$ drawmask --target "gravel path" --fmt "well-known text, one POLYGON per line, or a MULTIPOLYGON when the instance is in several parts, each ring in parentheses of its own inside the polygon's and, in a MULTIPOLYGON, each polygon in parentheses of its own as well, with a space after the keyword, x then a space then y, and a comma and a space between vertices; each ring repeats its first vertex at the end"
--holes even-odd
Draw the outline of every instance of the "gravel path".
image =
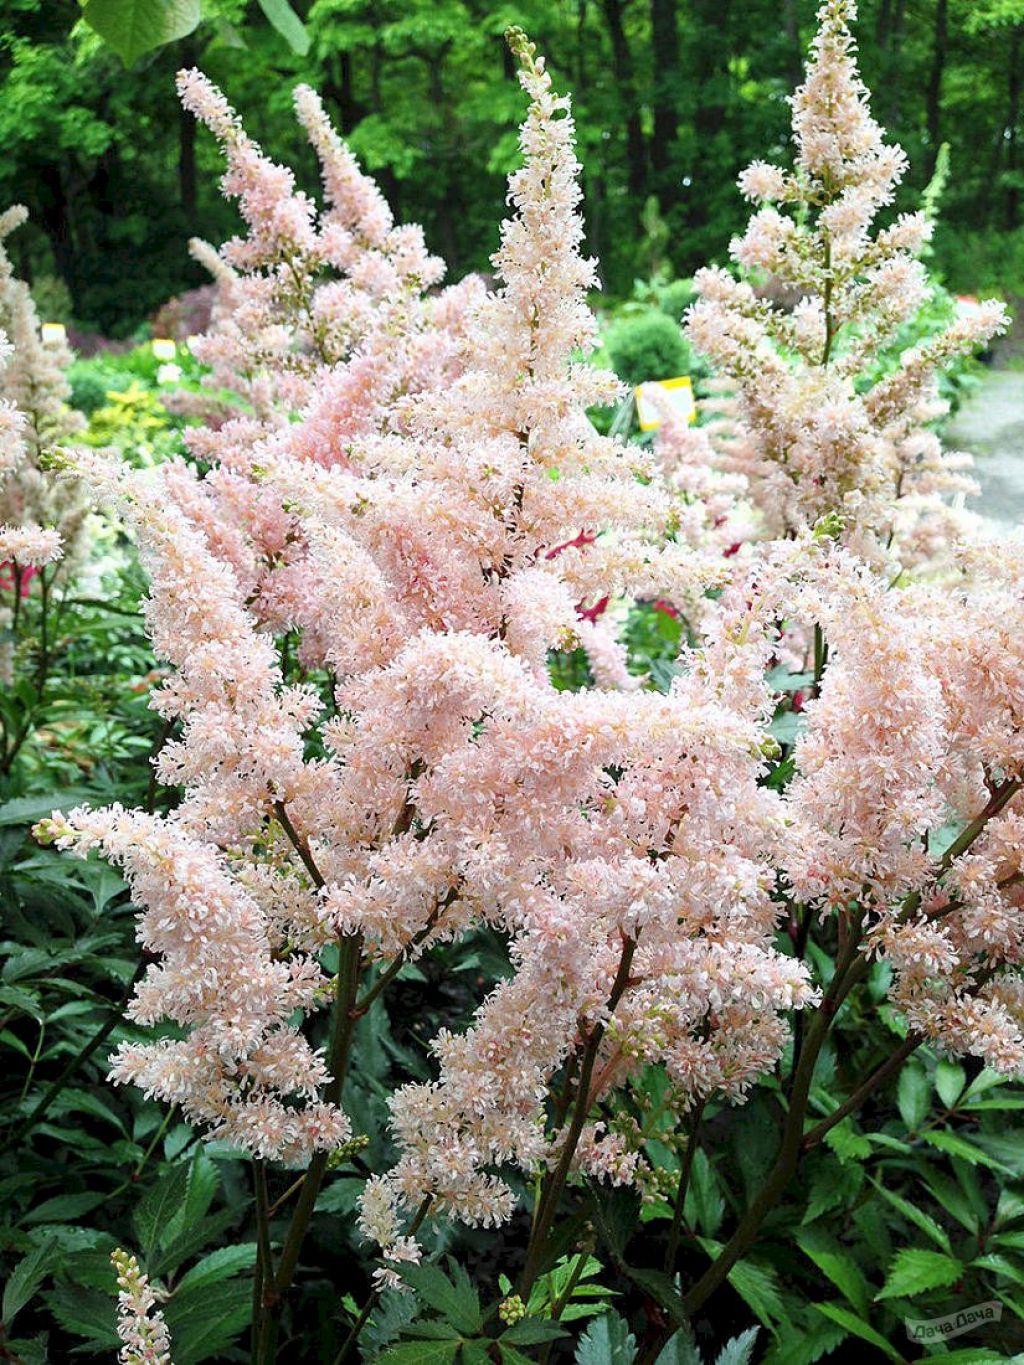
POLYGON ((1024 370, 996 370, 987 373, 980 386, 963 406, 947 430, 946 443, 950 448, 967 450, 976 456, 977 463, 973 472, 982 488, 980 498, 967 500, 970 508, 1007 529, 1024 524, 1024 370))

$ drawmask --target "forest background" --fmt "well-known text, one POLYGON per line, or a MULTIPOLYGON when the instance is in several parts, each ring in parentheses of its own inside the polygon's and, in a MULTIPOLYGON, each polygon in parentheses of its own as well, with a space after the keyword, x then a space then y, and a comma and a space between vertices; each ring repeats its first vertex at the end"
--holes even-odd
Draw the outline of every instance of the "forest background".
MULTIPOLYGON (((501 35, 510 22, 520 23, 537 39, 558 82, 573 89, 584 175, 588 249, 600 259, 605 288, 614 298, 628 295, 635 278, 659 273, 687 276, 698 264, 724 260, 729 239, 745 218, 734 175, 755 156, 784 157, 788 126, 787 95, 799 78, 802 51, 812 29, 814 0, 297 0, 289 7, 235 0, 204 0, 200 24, 187 37, 124 62, 85 21, 78 0, 6 0, 0 8, 0 202, 25 202, 31 219, 14 244, 19 270, 33 282, 42 315, 114 337, 131 337, 167 298, 205 281, 185 246, 190 235, 220 242, 235 230, 234 210, 218 195, 219 153, 176 102, 173 73, 198 61, 242 112, 253 135, 312 188, 316 178, 314 159, 291 115, 290 91, 299 79, 312 84, 366 169, 378 179, 400 221, 419 221, 454 278, 487 266, 515 148, 522 100, 501 35)), ((940 145, 950 144, 950 170, 932 264, 953 292, 1024 294, 1022 111, 1024 0, 864 0, 858 31, 863 75, 876 94, 876 114, 908 152, 913 172, 901 191, 911 207, 933 174, 940 145)))

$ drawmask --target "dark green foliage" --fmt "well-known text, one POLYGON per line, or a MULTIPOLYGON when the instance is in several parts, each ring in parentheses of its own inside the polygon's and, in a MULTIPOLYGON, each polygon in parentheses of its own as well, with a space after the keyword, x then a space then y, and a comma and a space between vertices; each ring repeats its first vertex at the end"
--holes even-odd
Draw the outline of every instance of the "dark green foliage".
MULTIPOLYGON (((172 83, 176 67, 197 62, 221 84, 269 153, 292 164, 306 189, 316 188, 316 167, 290 112, 289 87, 303 78, 320 88, 337 123, 402 218, 424 223, 430 245, 447 259, 452 276, 489 266, 522 104, 500 37, 509 21, 523 25, 545 53, 559 85, 572 90, 578 123, 590 251, 600 259, 606 289, 615 297, 629 295, 636 275, 684 275, 710 260, 721 262, 747 211, 733 183, 739 169, 757 156, 787 157, 789 93, 813 22, 814 0, 754 0, 741 6, 712 1, 524 0, 512 6, 448 0, 195 0, 199 25, 176 42, 144 52, 134 39, 128 68, 85 22, 76 0, 17 0, 0 17, 0 202, 26 199, 34 221, 19 266, 67 281, 76 320, 112 335, 129 335, 169 296, 203 280, 184 249, 190 234, 221 242, 235 229, 234 211, 216 193, 219 160, 211 139, 178 113, 172 83)), ((876 93, 873 109, 910 154, 912 173, 898 207, 912 207, 931 176, 939 141, 950 143, 950 168, 934 262, 956 290, 1024 292, 1019 226, 1021 188, 1019 108, 1024 12, 1015 0, 948 0, 945 43, 939 44, 939 0, 913 6, 862 0, 857 29, 865 80, 876 93)), ((90 0, 86 20, 124 9, 153 10, 155 0, 90 0)), ((670 284, 659 307, 678 320, 684 290, 670 284)), ((159 1, 184 30, 191 0, 159 1)))
POLYGON ((690 372, 690 350, 677 323, 663 311, 651 309, 641 313, 623 316, 610 327, 605 337, 605 345, 615 372, 627 385, 635 386, 646 381, 666 379, 690 372))

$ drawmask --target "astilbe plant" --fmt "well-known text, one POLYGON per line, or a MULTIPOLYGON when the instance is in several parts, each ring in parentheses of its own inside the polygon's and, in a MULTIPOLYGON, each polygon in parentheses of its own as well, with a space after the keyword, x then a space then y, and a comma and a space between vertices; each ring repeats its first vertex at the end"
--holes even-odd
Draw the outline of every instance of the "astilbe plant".
MULTIPOLYGON (((346 462, 351 441, 401 424, 401 398, 447 383, 457 372, 463 318, 485 288, 477 276, 440 291, 445 266, 427 251, 419 226, 396 225, 385 199, 335 133, 315 92, 302 85, 294 93, 295 109, 320 162, 325 200, 323 210, 295 186, 293 172, 271 161, 248 136, 222 94, 200 71, 182 71, 177 81, 183 104, 214 132, 228 160, 223 192, 238 203, 247 233, 229 240, 219 252, 197 240, 192 249, 219 283, 211 330, 189 342, 208 370, 203 395, 184 391, 171 396, 172 407, 205 419, 185 433, 191 453, 212 470, 200 484, 183 463, 168 474, 168 487, 185 515, 202 527, 218 554, 228 557, 267 626, 286 630, 317 569, 299 523, 261 485, 253 463, 267 438, 274 433, 299 458, 330 466, 346 462), (291 419, 303 410, 301 426, 291 419)), ((301 643, 305 658, 316 662, 319 644, 309 631, 301 643)))
MULTIPOLYGON (((150 627, 156 652, 174 666, 154 704, 182 729, 157 760, 160 779, 182 791, 172 814, 80 809, 43 823, 38 833, 83 856, 96 847, 124 868, 141 911, 139 937, 153 957, 128 1012, 140 1026, 173 1020, 173 1035, 121 1045, 111 1069, 253 1158, 259 1233, 254 1357, 273 1358, 278 1305, 291 1286, 330 1156, 352 1136, 341 1100, 357 1021, 419 954, 486 926, 505 937, 511 970, 479 1005, 469 1029, 435 1037, 436 1079, 400 1087, 389 1100, 397 1160, 365 1183, 358 1220, 383 1253, 377 1284, 390 1284, 423 1255, 415 1234, 432 1217, 491 1227, 510 1220, 524 1182, 534 1182, 533 1222, 517 1289, 524 1302, 546 1267, 570 1186, 645 1183, 650 1158, 630 1117, 630 1096, 654 1067, 664 1071, 666 1113, 688 1136, 664 1267, 676 1271, 687 1182, 709 1102, 741 1102, 787 1051, 792 1010, 804 1020, 778 1081, 786 1098, 778 1156, 733 1230, 692 1283, 657 1282, 675 1320, 696 1315, 754 1243, 803 1159, 925 1040, 1011 1075, 1024 1071, 1021 919, 1024 631, 1019 568, 1000 547, 954 546, 942 581, 897 582, 877 568, 905 492, 898 471, 924 440, 929 468, 941 462, 919 430, 929 368, 969 337, 966 323, 863 396, 852 377, 885 328, 853 327, 854 318, 903 316, 916 271, 905 249, 920 233, 904 220, 868 249, 863 233, 902 165, 870 121, 851 55, 850 5, 828 0, 807 81, 795 102, 800 177, 760 168, 746 184, 777 197, 821 197, 822 221, 804 236, 763 217, 747 240, 768 240, 760 264, 797 270, 813 299, 777 320, 723 273, 708 277, 690 325, 741 382, 749 445, 771 441, 745 470, 771 535, 735 555, 717 555, 714 535, 684 535, 679 490, 659 475, 658 457, 594 433, 585 410, 613 392, 613 381, 578 358, 593 342, 571 115, 529 42, 512 33, 530 103, 491 295, 476 298, 461 324, 448 383, 392 391, 379 420, 308 450, 316 397, 298 423, 261 430, 219 428, 219 469, 235 469, 302 542, 311 572, 268 613, 213 517, 180 514, 180 469, 140 477, 96 458, 78 461, 84 475, 123 505, 151 578, 150 627), (892 964, 891 999, 908 1022, 906 1041, 833 1112, 809 1119, 815 1069, 844 1001, 863 989, 875 955, 892 964), (697 644, 685 649, 668 692, 627 690, 622 647, 594 605, 614 595, 701 604, 697 644), (816 635, 816 664, 799 734, 783 764, 767 729, 777 698, 766 675, 802 633, 816 635), (548 652, 582 643, 606 665, 599 688, 560 693, 548 679, 548 652), (267 1161, 305 1170, 278 1253, 269 1242, 267 1161), (329 682, 329 700, 287 672, 273 634, 298 633, 329 682), (309 1016, 334 999, 326 1050, 308 1041, 309 1016), (811 939, 830 961, 821 981, 805 956, 811 939)), ((254 260, 278 241, 270 177, 251 220, 254 260)), ((681 482, 712 523, 728 512, 726 491, 696 475, 681 482)), ((343 391, 362 352, 334 360, 329 381, 343 391)), ((641 1358, 653 1362, 670 1329, 651 1322, 641 1358)))
POLYGON ((870 559, 892 552, 909 564, 932 557, 955 530, 955 518, 942 494, 977 491, 964 470, 970 459, 945 452, 931 424, 948 409, 938 395, 936 370, 981 345, 1006 325, 1005 309, 994 299, 951 324, 946 330, 903 352, 894 370, 870 382, 871 363, 905 323, 919 312, 930 294, 926 272, 918 258, 934 227, 926 212, 904 213, 880 229, 875 220, 891 202, 907 167, 904 151, 888 143, 868 110, 867 91, 859 79, 849 24, 856 12, 851 0, 834 0, 821 8, 809 75, 792 99, 795 164, 792 170, 757 160, 738 181, 743 196, 762 205, 731 245, 731 256, 749 278, 737 280, 722 268, 701 270, 694 281, 701 298, 687 313, 688 337, 737 391, 740 422, 720 446, 723 466, 744 473, 768 536, 789 534, 831 511, 843 515, 846 540, 870 559), (759 294, 754 285, 766 279, 798 300, 788 309, 759 294))
POLYGON ((69 406, 70 390, 66 372, 72 356, 63 338, 44 338, 29 286, 17 277, 5 246, 7 236, 26 220, 26 210, 17 204, 0 215, 0 629, 0 780, 6 781, 25 754, 45 706, 55 628, 54 589, 65 589, 87 555, 87 519, 91 504, 85 486, 57 478, 46 466, 53 457, 62 457, 85 425, 81 415, 69 406))
POLYGON ((53 562, 54 532, 60 537, 64 575, 79 565, 85 551, 85 522, 90 506, 83 487, 55 477, 44 467, 49 456, 73 444, 86 425, 80 413, 70 406, 71 391, 66 372, 73 357, 64 337, 45 339, 28 284, 17 277, 5 246, 7 236, 27 219, 27 211, 18 204, 0 214, 0 330, 6 335, 10 349, 0 370, 0 399, 20 415, 18 440, 9 444, 0 494, 0 522, 9 532, 19 527, 28 539, 44 530, 48 534, 37 551, 19 560, 25 566, 53 562))

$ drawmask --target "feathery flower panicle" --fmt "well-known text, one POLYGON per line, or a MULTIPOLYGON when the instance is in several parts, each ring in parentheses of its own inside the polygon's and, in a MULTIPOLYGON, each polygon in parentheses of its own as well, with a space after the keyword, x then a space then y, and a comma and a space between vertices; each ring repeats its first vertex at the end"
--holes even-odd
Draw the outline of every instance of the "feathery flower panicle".
POLYGON ((70 387, 65 373, 73 357, 64 339, 44 339, 28 284, 17 278, 5 245, 8 235, 27 220, 27 211, 18 204, 0 214, 0 329, 8 343, 0 362, 0 561, 16 561, 23 566, 41 567, 63 557, 65 574, 77 567, 85 553, 85 522, 89 507, 83 488, 57 478, 43 466, 48 456, 72 443, 84 427, 82 416, 69 406, 70 387))
MULTIPOLYGON (((574 358, 593 341, 571 118, 530 45, 516 36, 530 108, 492 295, 468 300, 452 378, 390 395, 377 428, 335 446, 329 396, 371 377, 371 343, 324 371, 327 396, 286 427, 256 419, 243 440, 221 427, 221 465, 202 482, 180 463, 139 475, 94 456, 77 462, 88 483, 121 501, 152 583, 146 616, 157 653, 174 666, 154 703, 182 732, 159 756, 158 775, 181 789, 181 802, 167 818, 114 809, 56 817, 39 832, 82 854, 95 847, 124 867, 141 910, 139 936, 155 958, 130 1008, 140 1024, 170 1017, 182 1036, 120 1049, 113 1074, 169 1101, 242 1150, 299 1164, 345 1139, 349 1127, 336 1104, 339 1076, 291 1025, 329 993, 316 956, 331 942, 361 966, 398 963, 483 924, 508 936, 513 972, 481 1006, 468 1033, 436 1038, 437 1082, 405 1087, 392 1100, 398 1164, 367 1188, 361 1219, 393 1262, 417 1257, 406 1214, 429 1194, 438 1212, 489 1225, 509 1217, 513 1191, 490 1167, 511 1160, 533 1174, 569 1153, 574 1168, 614 1182, 631 1179, 640 1157, 602 1115, 600 1105, 653 1061, 666 1065, 682 1108, 717 1090, 738 1101, 782 1050, 789 1012, 814 998, 805 966, 777 951, 772 856, 784 833, 780 795, 763 786, 763 728, 773 700, 762 678, 777 629, 741 592, 706 608, 706 638, 669 694, 622 691, 626 659, 609 623, 591 604, 625 594, 680 601, 727 577, 715 549, 693 549, 677 532, 680 498, 658 480, 654 458, 595 433, 585 409, 615 382, 574 358), (544 1110, 549 1085, 590 1036, 597 1036, 592 1115, 576 1139, 544 1110), (273 638, 286 627, 302 631, 302 658, 332 670, 336 713, 327 720, 313 691, 288 683, 273 638), (548 650, 583 644, 603 687, 561 694, 546 672, 548 650)), ((260 183, 266 169, 220 101, 202 83, 189 94, 226 138, 252 223, 281 222, 260 183)), ((304 94, 302 113, 323 156, 329 195, 350 202, 353 168, 304 94)), ((370 194, 334 217, 348 252, 393 232, 370 194)))
POLYGON ((110 1256, 117 1275, 118 1299, 117 1331, 122 1344, 118 1355, 119 1365, 171 1365, 170 1338, 162 1312, 156 1307, 157 1297, 146 1275, 141 1271, 137 1258, 118 1248, 110 1256))
POLYGON ((1024 914, 1018 872, 1024 851, 1019 791, 1024 782, 1024 661, 1019 563, 996 548, 968 552, 975 571, 956 592, 940 582, 889 587, 863 562, 826 541, 790 553, 786 615, 822 627, 830 652, 818 696, 806 701, 794 754, 796 774, 784 797, 790 832, 781 851, 781 868, 794 899, 819 913, 846 916, 857 906, 868 952, 887 958, 895 971, 890 997, 915 1029, 950 1052, 973 1054, 1008 1075, 1024 1073, 1024 914), (950 845, 948 826, 959 832, 950 845))
MULTIPOLYGON (((193 254, 210 269, 219 286, 211 329, 192 343, 194 354, 209 367, 209 400, 192 394, 171 395, 171 405, 206 422, 185 433, 193 455, 213 469, 200 481, 181 469, 171 488, 184 513, 229 555, 268 629, 285 632, 295 623, 295 607, 315 590, 318 566, 299 521, 283 512, 275 493, 260 486, 255 470, 256 454, 271 437, 291 458, 325 465, 348 464, 353 440, 390 429, 401 420, 394 399, 447 382, 458 368, 457 349, 466 311, 484 288, 474 277, 437 295, 427 295, 444 274, 441 261, 427 252, 419 227, 396 226, 383 196, 335 133, 315 92, 302 85, 295 90, 295 110, 320 160, 326 201, 322 211, 295 188, 292 172, 270 161, 250 138, 220 91, 199 71, 180 72, 178 82, 183 104, 205 122, 221 143, 229 164, 223 190, 238 201, 248 235, 228 241, 219 254, 204 242, 193 243, 193 254), (250 411, 244 416, 216 395, 233 393, 250 411)), ((311 632, 304 645, 309 663, 322 663, 311 632)))
POLYGON ((794 171, 757 161, 739 178, 743 195, 761 205, 731 247, 732 258, 746 274, 783 284, 800 299, 789 312, 761 298, 753 286, 720 269, 700 270, 696 279, 700 298, 687 315, 689 338, 737 388, 741 425, 720 448, 722 467, 745 474, 768 535, 786 535, 838 510, 847 522, 847 541, 868 558, 884 560, 891 553, 911 564, 929 538, 915 532, 922 519, 948 524, 941 496, 975 488, 962 472, 964 457, 946 457, 930 424, 945 408, 937 399, 936 369, 956 356, 970 353, 1006 326, 1006 311, 994 300, 900 357, 893 372, 869 384, 866 377, 876 356, 929 297, 925 271, 916 257, 932 231, 925 214, 902 214, 889 227, 873 228, 878 213, 890 204, 907 165, 902 149, 887 144, 868 107, 868 94, 858 75, 850 26, 857 13, 852 0, 824 0, 806 79, 793 98, 794 171))
MULTIPOLYGON (((756 167, 744 188, 787 205, 815 191, 813 226, 762 214, 747 254, 805 279, 808 298, 785 319, 724 272, 708 273, 691 326, 720 337, 748 433, 773 438, 743 470, 756 501, 788 534, 730 555, 739 479, 702 469, 706 436, 669 427, 652 453, 597 434, 585 412, 615 381, 576 358, 593 340, 571 111, 523 34, 510 35, 530 102, 491 294, 450 295, 432 316, 422 300, 421 238, 397 228, 305 91, 299 112, 322 159, 329 209, 318 218, 243 135, 220 94, 191 76, 185 94, 223 138, 255 246, 237 251, 223 292, 234 327, 250 312, 280 329, 278 357, 253 379, 253 416, 192 437, 215 465, 203 480, 181 462, 140 475, 92 455, 77 462, 88 483, 121 501, 152 582, 146 617, 157 653, 173 667, 154 704, 181 727, 156 769, 182 796, 172 815, 78 809, 39 831, 82 856, 95 848, 126 869, 151 963, 130 1008, 139 1025, 172 1019, 176 1037, 121 1047, 112 1068, 246 1152, 302 1166, 345 1141, 343 1026, 324 1058, 306 1037, 307 1020, 333 990, 340 1021, 356 1018, 402 967, 432 946, 486 926, 507 941, 510 966, 462 1032, 444 1029, 433 1039, 434 1079, 405 1085, 389 1098, 396 1162, 365 1185, 359 1226, 383 1251, 380 1285, 421 1254, 414 1233, 426 1211, 486 1227, 507 1221, 517 1200, 508 1172, 624 1183, 641 1177, 645 1157, 615 1107, 651 1064, 663 1068, 677 1115, 715 1095, 738 1103, 783 1054, 791 1013, 818 1000, 810 966, 777 945, 797 902, 811 916, 839 915, 893 964, 893 1000, 929 1039, 1014 1071, 1024 1059, 1018 918, 1024 687, 1021 569, 979 548, 961 551, 958 582, 892 585, 859 555, 891 513, 889 449, 913 450, 916 468, 938 457, 918 421, 929 368, 967 339, 957 328, 908 355, 896 376, 861 394, 853 382, 865 261, 906 274, 912 224, 872 238, 861 230, 891 193, 902 163, 885 150, 852 70, 845 4, 826 4, 815 64, 796 104, 798 175, 756 167), (608 602, 643 598, 700 607, 669 691, 632 690, 608 602), (803 711, 788 789, 765 783, 776 697, 766 675, 816 629, 829 647, 803 711), (353 349, 316 357, 318 303, 297 319, 285 309, 286 260, 341 272, 336 324, 361 336, 353 349), (585 647, 598 686, 559 692, 547 670, 550 650, 585 647), (390 351, 404 364, 431 342, 431 315, 449 341, 444 382, 426 365, 379 384, 390 351), (322 693, 295 681, 277 636, 298 637, 300 666, 321 669, 322 693), (571 1115, 552 1101, 567 1075, 577 1077, 571 1115), (331 982, 319 959, 329 945, 342 963, 331 982), (936 837, 951 819, 961 831, 948 849, 936 837)), ((217 363, 251 381, 230 340, 217 363)))

